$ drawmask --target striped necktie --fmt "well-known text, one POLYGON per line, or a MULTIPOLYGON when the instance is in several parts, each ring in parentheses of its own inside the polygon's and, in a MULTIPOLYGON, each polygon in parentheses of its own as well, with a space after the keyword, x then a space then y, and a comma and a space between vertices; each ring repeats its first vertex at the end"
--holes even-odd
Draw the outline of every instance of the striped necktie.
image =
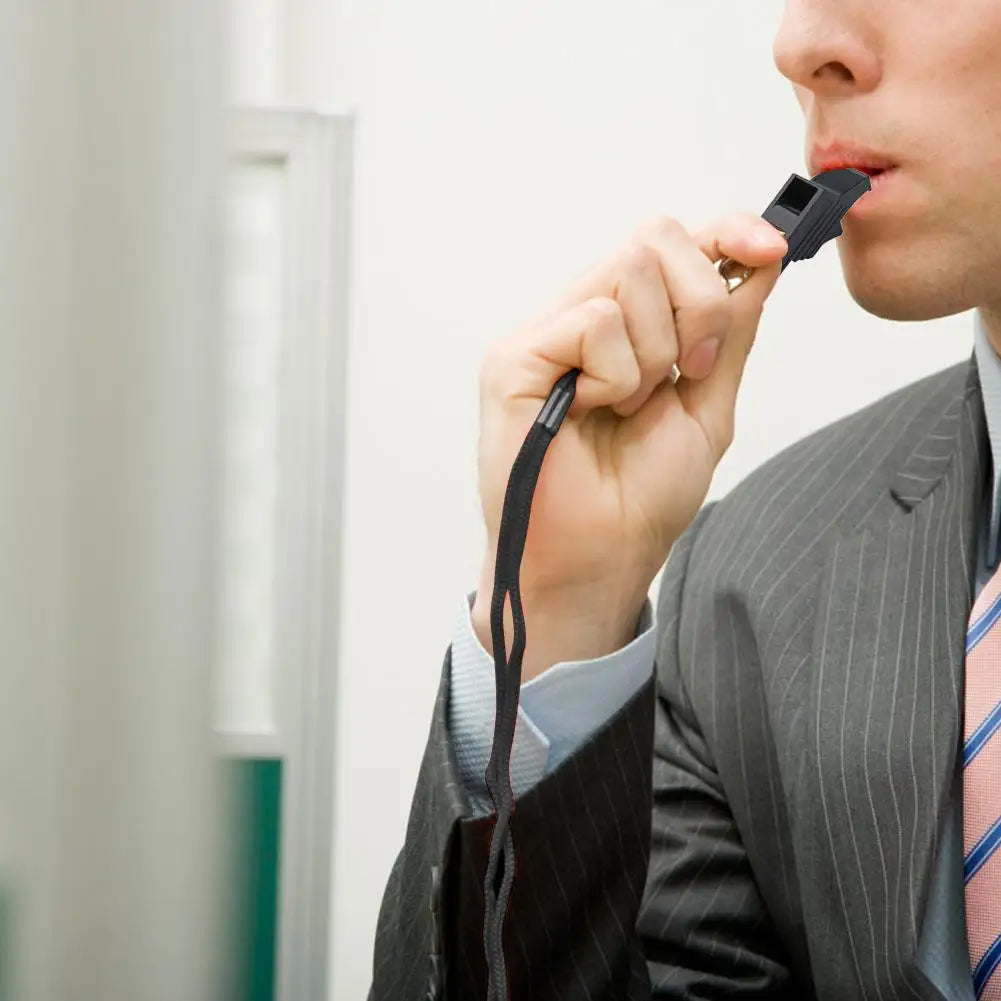
POLYGON ((970 616, 966 644, 963 799, 965 905, 971 966, 975 991, 978 998, 1001 1001, 1001 851, 997 850, 1001 844, 1001 624, 1001 571, 999 567, 976 600, 970 616))

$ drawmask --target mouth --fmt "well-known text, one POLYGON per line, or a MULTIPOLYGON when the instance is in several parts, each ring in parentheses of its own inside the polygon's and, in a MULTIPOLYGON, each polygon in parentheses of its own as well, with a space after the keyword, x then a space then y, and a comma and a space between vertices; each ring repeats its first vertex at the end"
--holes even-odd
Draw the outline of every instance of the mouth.
POLYGON ((822 161, 810 168, 813 176, 821 173, 838 169, 851 168, 863 172, 871 178, 878 177, 897 168, 895 164, 885 163, 877 165, 848 160, 837 160, 822 161))
POLYGON ((825 166, 816 171, 814 175, 838 169, 849 167, 864 173, 872 179, 879 177, 895 169, 894 167, 878 167, 880 168, 861 166, 856 164, 846 163, 827 166, 825 166))
POLYGON ((871 188, 852 207, 846 216, 856 219, 864 219, 876 212, 883 213, 895 200, 891 196, 900 185, 894 182, 899 172, 899 165, 887 157, 875 151, 843 143, 830 143, 825 145, 815 144, 809 149, 808 164, 812 176, 831 170, 850 168, 863 172, 870 178, 871 188))
POLYGON ((888 157, 875 151, 839 142, 833 142, 825 145, 815 144, 810 147, 808 154, 808 164, 813 175, 835 169, 852 168, 867 174, 870 178, 879 176, 895 168, 897 164, 888 157))
POLYGON ((858 220, 868 218, 871 214, 882 212, 885 202, 888 207, 892 207, 894 202, 899 200, 891 197, 900 184, 894 183, 900 170, 895 166, 882 167, 862 166, 855 164, 845 164, 842 166, 850 166, 867 174, 870 179, 870 191, 862 195, 849 210, 845 217, 858 220))

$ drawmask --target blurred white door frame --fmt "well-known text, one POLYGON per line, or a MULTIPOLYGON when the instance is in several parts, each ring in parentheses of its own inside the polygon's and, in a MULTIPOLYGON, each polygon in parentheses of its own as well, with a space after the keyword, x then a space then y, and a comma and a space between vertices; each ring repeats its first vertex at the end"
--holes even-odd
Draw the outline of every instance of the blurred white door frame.
POLYGON ((340 567, 349 274, 352 118, 277 108, 237 108, 229 114, 229 226, 223 394, 224 482, 221 534, 224 542, 221 589, 220 697, 216 720, 226 752, 241 758, 279 758, 282 774, 276 999, 306 1001, 327 998, 329 977, 329 920, 333 841, 333 768, 340 567))

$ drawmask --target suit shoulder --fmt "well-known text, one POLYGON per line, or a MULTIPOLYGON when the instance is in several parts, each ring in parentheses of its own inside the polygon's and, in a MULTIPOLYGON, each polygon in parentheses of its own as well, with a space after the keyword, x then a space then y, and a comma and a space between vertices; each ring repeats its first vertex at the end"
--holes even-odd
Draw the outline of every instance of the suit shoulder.
POLYGON ((776 545, 803 545, 848 523, 854 524, 881 499, 893 504, 889 491, 890 480, 923 434, 951 400, 962 395, 970 375, 971 360, 966 360, 911 382, 803 436, 760 464, 706 511, 700 533, 700 544, 711 544, 714 549, 725 541, 718 533, 744 539, 749 534, 771 538, 776 545))
POLYGON ((936 418, 948 401, 963 393, 970 366, 968 359, 913 381, 815 430, 783 448, 756 468, 730 491, 724 500, 739 503, 764 480, 783 479, 800 474, 808 464, 814 473, 813 491, 848 490, 860 479, 870 478, 874 468, 881 466, 894 467, 898 460, 902 461, 920 433, 922 423, 936 418))

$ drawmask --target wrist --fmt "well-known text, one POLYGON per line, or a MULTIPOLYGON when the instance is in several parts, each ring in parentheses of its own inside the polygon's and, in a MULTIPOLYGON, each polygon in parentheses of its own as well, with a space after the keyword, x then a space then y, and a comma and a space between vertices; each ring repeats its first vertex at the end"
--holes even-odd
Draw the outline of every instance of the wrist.
MULTIPOLYGON (((555 594, 520 593, 525 625, 525 649, 522 660, 522 684, 527 682, 558 662, 596 659, 621 649, 634 639, 648 591, 637 587, 633 581, 629 586, 608 582, 598 587, 591 585, 575 589, 569 587, 555 594)), ((493 656, 491 613, 493 582, 481 580, 471 614, 473 628, 486 651, 493 656)), ((509 598, 504 605, 505 648, 509 657, 513 640, 513 617, 509 598)))

